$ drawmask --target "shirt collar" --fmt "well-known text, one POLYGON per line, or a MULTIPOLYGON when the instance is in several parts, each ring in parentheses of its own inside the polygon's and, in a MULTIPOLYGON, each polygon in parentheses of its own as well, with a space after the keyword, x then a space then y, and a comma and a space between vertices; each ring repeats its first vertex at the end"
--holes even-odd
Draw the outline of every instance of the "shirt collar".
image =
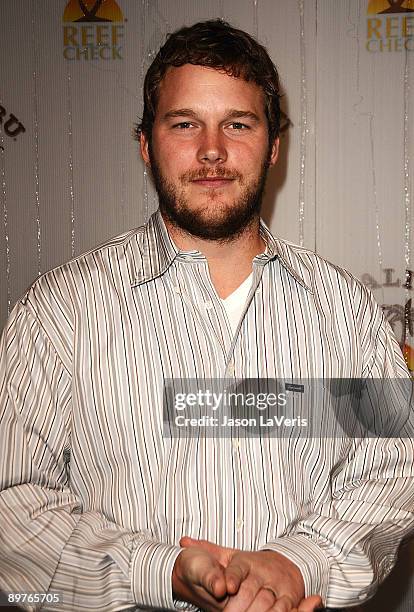
MULTIPOLYGON (((130 267, 131 281, 132 287, 151 280, 165 273, 165 272, 177 256, 179 252, 169 235, 159 209, 157 211, 151 215, 146 225, 141 228, 141 232, 135 235, 140 253, 140 257, 133 256, 130 260, 130 267)), ((134 253, 135 241, 131 246, 134 253)))
MULTIPOLYGON (((140 232, 135 233, 132 240, 127 246, 127 250, 133 249, 128 258, 132 287, 144 283, 164 274, 180 252, 170 237, 159 209, 152 215, 140 232), (139 250, 139 254, 135 251, 139 250)), ((312 292, 311 273, 309 269, 298 255, 297 251, 306 250, 274 237, 270 230, 261 218, 260 223, 260 234, 267 247, 266 252, 256 256, 255 260, 265 264, 271 260, 278 259, 292 277, 306 289, 312 292)), ((192 251, 196 258, 200 259, 198 251, 192 251)))
POLYGON ((312 293, 312 275, 311 268, 306 265, 303 257, 309 251, 301 247, 275 237, 270 230, 264 221, 260 218, 260 234, 266 245, 266 252, 256 257, 265 261, 274 259, 278 259, 280 262, 293 278, 307 290, 312 293))

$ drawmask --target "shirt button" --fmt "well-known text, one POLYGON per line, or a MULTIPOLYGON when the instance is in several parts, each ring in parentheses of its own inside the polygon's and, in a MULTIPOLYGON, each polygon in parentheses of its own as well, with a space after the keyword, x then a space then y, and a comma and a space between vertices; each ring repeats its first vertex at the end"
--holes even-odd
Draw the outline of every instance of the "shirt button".
POLYGON ((205 308, 208 309, 212 309, 213 307, 213 303, 210 301, 206 301, 205 304, 205 308))
POLYGON ((234 375, 235 371, 234 361, 232 360, 231 360, 228 365, 227 370, 229 375, 234 375))
POLYGON ((236 521, 236 529, 238 532, 242 530, 244 523, 243 519, 239 518, 236 521))
POLYGON ((233 439, 232 443, 233 447, 233 451, 234 449, 235 451, 239 449, 240 445, 240 441, 237 439, 233 439))
POLYGON ((180 294, 180 290, 179 286, 174 286, 173 288, 175 293, 180 294))

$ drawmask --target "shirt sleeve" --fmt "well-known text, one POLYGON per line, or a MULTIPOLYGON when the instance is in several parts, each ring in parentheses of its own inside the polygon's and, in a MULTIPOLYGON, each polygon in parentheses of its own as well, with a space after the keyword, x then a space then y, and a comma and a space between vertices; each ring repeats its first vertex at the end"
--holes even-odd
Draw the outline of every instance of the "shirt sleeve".
MULTIPOLYGON (((171 579, 174 563, 181 549, 155 540, 150 533, 134 533, 108 520, 101 512, 83 508, 81 501, 73 491, 70 481, 71 417, 71 374, 63 363, 50 338, 32 311, 21 301, 15 308, 1 338, 0 354, 0 588, 7 593, 57 593, 60 603, 43 605, 41 609, 74 610, 117 610, 140 606, 154 608, 177 609, 173 599, 171 579)), ((39 605, 31 604, 26 609, 39 609, 39 605)))
MULTIPOLYGON (((371 598, 395 564, 399 544, 414 531, 414 436, 402 437, 371 437, 352 441, 352 449, 345 461, 331 473, 331 497, 319 506, 316 511, 299 522, 290 535, 267 542, 262 548, 274 550, 286 556, 300 568, 304 580, 306 595, 321 594, 325 606, 334 608, 351 607, 371 598)), ((410 379, 399 347, 389 325, 380 309, 366 289, 357 285, 356 315, 363 358, 363 379, 389 381, 391 390, 396 379, 410 379)), ((410 419, 412 419, 412 404, 409 398, 410 419)))

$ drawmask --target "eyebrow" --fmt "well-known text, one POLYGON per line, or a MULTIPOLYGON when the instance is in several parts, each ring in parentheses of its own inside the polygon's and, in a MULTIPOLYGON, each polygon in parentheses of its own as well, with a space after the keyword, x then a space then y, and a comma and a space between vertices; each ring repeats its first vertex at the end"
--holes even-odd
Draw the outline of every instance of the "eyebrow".
POLYGON ((228 109, 226 117, 230 119, 243 118, 247 118, 252 120, 255 122, 259 122, 260 118, 254 112, 234 109, 228 109))
MULTIPOLYGON (((235 109, 227 109, 225 113, 225 120, 232 119, 237 119, 242 118, 249 119, 257 123, 260 122, 260 118, 254 112, 250 111, 241 110, 235 109)), ((197 113, 191 109, 184 108, 180 109, 176 109, 169 111, 163 116, 162 120, 165 121, 169 119, 180 117, 186 117, 197 118, 197 113)))
POLYGON ((166 120, 172 118, 181 117, 183 116, 195 118, 196 114, 193 110, 189 109, 183 108, 182 109, 178 109, 169 111, 163 116, 163 120, 166 120))

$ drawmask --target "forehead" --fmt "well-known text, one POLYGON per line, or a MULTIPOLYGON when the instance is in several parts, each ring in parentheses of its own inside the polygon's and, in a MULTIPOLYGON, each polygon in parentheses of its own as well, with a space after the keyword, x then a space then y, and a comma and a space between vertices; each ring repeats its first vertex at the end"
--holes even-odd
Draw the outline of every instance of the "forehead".
POLYGON ((241 78, 230 76, 224 72, 216 69, 196 65, 186 64, 179 67, 169 67, 159 87, 157 110, 157 116, 163 115, 171 109, 190 108, 197 112, 220 112, 230 108, 254 112, 259 116, 265 116, 263 90, 255 82, 248 82, 241 78))

